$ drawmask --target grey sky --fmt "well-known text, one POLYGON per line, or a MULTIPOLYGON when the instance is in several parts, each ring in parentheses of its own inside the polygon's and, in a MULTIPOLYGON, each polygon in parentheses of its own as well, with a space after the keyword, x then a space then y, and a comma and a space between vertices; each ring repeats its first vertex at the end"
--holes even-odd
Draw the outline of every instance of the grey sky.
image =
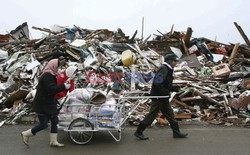
POLYGON ((74 24, 83 28, 93 29, 102 28, 106 28, 110 30, 115 30, 118 28, 122 28, 126 34, 131 36, 135 31, 139 29, 138 38, 141 34, 141 25, 142 17, 145 17, 145 37, 150 34, 155 33, 157 34, 156 30, 160 30, 162 32, 168 32, 174 23, 176 31, 185 31, 189 26, 193 28, 194 32, 193 37, 206 37, 213 40, 217 37, 217 41, 237 43, 236 42, 245 43, 232 22, 236 21, 243 29, 250 39, 250 10, 249 12, 250 1, 246 0, 162 0, 69 0, 14 0, 2 1, 1 3, 0 26, 0 33, 3 34, 13 29, 20 24, 27 21, 31 31, 32 36, 36 38, 41 36, 41 32, 31 29, 31 26, 45 27, 49 27, 55 24, 72 27, 74 24))

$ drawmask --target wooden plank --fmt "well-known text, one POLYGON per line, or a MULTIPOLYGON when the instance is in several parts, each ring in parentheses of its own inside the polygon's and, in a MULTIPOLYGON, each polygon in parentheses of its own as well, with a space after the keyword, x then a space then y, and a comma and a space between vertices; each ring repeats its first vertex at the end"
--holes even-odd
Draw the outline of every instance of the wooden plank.
POLYGON ((188 48, 189 46, 189 45, 192 34, 193 31, 191 27, 188 27, 187 30, 184 41, 185 41, 185 44, 188 48))
POLYGON ((58 34, 54 32, 49 29, 45 28, 41 28, 33 26, 32 25, 32 29, 41 31, 53 34, 58 34))
POLYGON ((192 117, 192 115, 188 113, 183 113, 181 114, 175 114, 175 116, 173 116, 177 119, 191 119, 192 117))
POLYGON ((98 29, 100 30, 96 30, 87 35, 84 39, 87 40, 93 38, 93 37, 98 35, 104 32, 106 30, 104 29, 98 29))
POLYGON ((172 101, 178 105, 182 106, 192 111, 196 111, 193 107, 189 106, 186 104, 176 99, 172 99, 174 100, 172 101))
POLYGON ((138 32, 137 30, 136 30, 132 37, 129 39, 129 43, 131 43, 135 42, 135 38, 138 32))
POLYGON ((68 50, 66 50, 66 53, 73 57, 74 58, 79 61, 81 59, 79 55, 72 51, 68 50))
POLYGON ((239 46, 240 48, 240 43, 239 43, 235 44, 235 45, 229 59, 229 63, 230 65, 234 63, 234 59, 236 56, 238 52, 239 46))
POLYGON ((196 84, 188 83, 187 84, 187 85, 193 87, 207 91, 208 91, 213 93, 214 91, 214 90, 207 88, 202 87, 196 84))
POLYGON ((215 86, 210 85, 207 87, 213 88, 211 89, 215 89, 223 93, 228 93, 228 91, 215 87, 215 86))
POLYGON ((184 68, 193 76, 197 76, 196 72, 192 70, 189 66, 183 66, 183 68, 184 68))
POLYGON ((234 93, 232 87, 234 86, 228 85, 228 90, 230 95, 230 99, 231 97, 233 100, 234 96, 234 93))
POLYGON ((158 67, 151 59, 144 56, 143 56, 142 52, 137 44, 134 44, 135 47, 134 47, 129 44, 127 44, 127 45, 139 54, 144 60, 150 69, 149 63, 147 62, 149 62, 155 66, 157 69, 158 67))
POLYGON ((191 55, 189 53, 189 51, 186 45, 185 46, 185 42, 182 38, 181 41, 181 42, 183 46, 185 52, 187 56, 191 55))
MULTIPOLYGON (((201 100, 203 99, 199 96, 194 96, 190 97, 185 97, 181 98, 181 101, 185 102, 188 101, 192 101, 201 100)), ((209 97, 212 98, 219 98, 217 97, 223 98, 223 95, 229 96, 229 93, 224 93, 226 94, 214 94, 209 97)))
POLYGON ((170 31, 170 36, 173 34, 174 30, 174 24, 173 24, 170 31))
POLYGON ((248 38, 242 29, 241 26, 238 25, 237 22, 234 22, 234 24, 238 30, 244 40, 248 46, 249 48, 250 46, 250 42, 248 38))
POLYGON ((186 101, 194 101, 201 100, 203 99, 199 96, 194 96, 190 97, 187 97, 181 98, 181 101, 185 102, 186 101))
POLYGON ((228 113, 229 111, 229 115, 232 116, 233 114, 231 107, 230 108, 229 104, 226 94, 223 95, 224 99, 225 103, 224 101, 226 112, 228 113))
POLYGON ((193 89, 194 94, 197 94, 198 95, 205 100, 206 100, 218 106, 223 106, 223 105, 219 103, 219 102, 212 98, 208 96, 203 94, 199 91, 197 89, 193 89))
MULTIPOLYGON (((130 87, 130 91, 135 91, 136 88, 135 87, 136 79, 135 77, 132 77, 131 75, 131 86, 130 87), (132 79, 133 78, 135 78, 135 79, 132 79)), ((136 69, 135 70, 135 65, 131 65, 131 72, 134 73, 135 73, 136 69)))
POLYGON ((144 16, 142 19, 142 28, 141 41, 143 41, 144 37, 144 16))

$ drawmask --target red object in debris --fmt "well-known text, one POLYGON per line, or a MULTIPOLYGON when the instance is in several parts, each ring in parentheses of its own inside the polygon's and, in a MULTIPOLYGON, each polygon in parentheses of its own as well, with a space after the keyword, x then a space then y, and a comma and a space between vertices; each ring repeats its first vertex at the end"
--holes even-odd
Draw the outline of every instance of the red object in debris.
POLYGON ((228 54, 228 53, 224 47, 218 47, 220 48, 216 48, 215 53, 217 54, 221 54, 225 56, 229 55, 228 54))

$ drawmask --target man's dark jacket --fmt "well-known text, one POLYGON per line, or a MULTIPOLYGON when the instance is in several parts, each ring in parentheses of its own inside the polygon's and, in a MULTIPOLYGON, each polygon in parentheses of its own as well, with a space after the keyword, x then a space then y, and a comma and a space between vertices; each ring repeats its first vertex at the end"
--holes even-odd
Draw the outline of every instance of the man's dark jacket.
POLYGON ((65 88, 64 84, 58 86, 57 84, 56 77, 50 73, 46 73, 48 72, 44 73, 43 73, 41 77, 39 78, 39 82, 37 86, 37 91, 34 99, 33 106, 33 110, 39 114, 43 114, 52 115, 57 114, 57 103, 54 97, 58 92, 65 90, 65 88))
POLYGON ((170 96, 170 93, 172 89, 173 77, 173 70, 170 68, 165 64, 163 64, 159 69, 155 75, 152 86, 150 95, 153 96, 170 96))

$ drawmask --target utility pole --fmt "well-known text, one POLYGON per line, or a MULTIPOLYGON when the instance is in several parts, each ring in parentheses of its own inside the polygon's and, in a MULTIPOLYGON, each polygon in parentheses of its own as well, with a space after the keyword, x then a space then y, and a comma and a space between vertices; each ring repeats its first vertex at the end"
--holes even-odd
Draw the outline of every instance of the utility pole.
POLYGON ((144 16, 142 19, 142 30, 141 41, 143 41, 144 37, 144 16))

